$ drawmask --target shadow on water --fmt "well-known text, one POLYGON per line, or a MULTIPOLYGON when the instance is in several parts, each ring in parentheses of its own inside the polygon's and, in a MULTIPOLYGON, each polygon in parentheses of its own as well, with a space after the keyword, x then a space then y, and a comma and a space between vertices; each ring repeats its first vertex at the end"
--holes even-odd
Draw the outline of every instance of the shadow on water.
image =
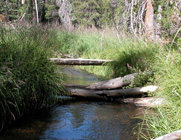
MULTIPOLYGON (((29 117, 23 121, 18 122, 14 125, 8 131, 4 132, 0 135, 0 140, 54 140, 80 139, 91 140, 135 140, 137 139, 135 126, 142 120, 135 117, 139 116, 143 116, 145 109, 137 106, 126 104, 120 104, 113 102, 101 102, 79 101, 75 101, 73 102, 68 102, 64 104, 58 104, 48 110, 43 110, 39 111, 36 115, 29 117)), ((90 74, 83 71, 77 70, 72 67, 68 67, 61 70, 65 73, 70 77, 69 79, 70 81, 64 81, 69 83, 72 79, 73 82, 70 84, 82 84, 87 85, 100 80, 94 75, 90 74), (78 77, 78 81, 76 81, 76 77, 78 77)))
POLYGON ((98 140, 134 140, 138 139, 134 135, 133 129, 140 120, 135 118, 138 114, 139 111, 142 111, 138 107, 130 105, 122 105, 114 103, 102 102, 76 102, 72 103, 55 107, 56 108, 52 108, 51 113, 53 116, 49 119, 47 124, 47 128, 39 138, 43 140, 46 139, 78 139, 93 140, 91 139, 98 140))
POLYGON ((94 74, 92 74, 87 72, 83 70, 77 69, 71 66, 61 66, 61 72, 65 74, 64 77, 65 75, 64 80, 64 84, 77 85, 88 85, 93 83, 98 82, 102 80, 103 79, 98 77, 94 74))

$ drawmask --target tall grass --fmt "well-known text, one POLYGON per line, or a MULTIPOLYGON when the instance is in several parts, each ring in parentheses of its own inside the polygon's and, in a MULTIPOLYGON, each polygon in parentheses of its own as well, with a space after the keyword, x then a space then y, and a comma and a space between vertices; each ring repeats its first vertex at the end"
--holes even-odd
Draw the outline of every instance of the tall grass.
POLYGON ((150 69, 151 71, 150 62, 155 60, 155 53, 158 53, 157 45, 149 43, 146 47, 144 43, 139 41, 134 38, 135 37, 122 35, 118 40, 115 32, 105 32, 104 36, 101 32, 93 32, 89 33, 81 32, 67 33, 63 32, 59 32, 59 40, 60 42, 64 42, 64 44, 68 44, 68 46, 63 47, 68 52, 66 52, 74 57, 78 57, 90 59, 100 59, 115 60, 115 62, 113 63, 106 64, 105 63, 106 67, 98 66, 90 66, 80 67, 88 71, 96 74, 100 76, 104 76, 108 78, 121 76, 135 72, 144 71, 150 69), (67 39, 65 40, 66 37, 70 37, 72 39, 67 39), (130 66, 128 69, 128 65, 130 66))
MULTIPOLYGON (((147 115, 145 116, 145 120, 144 125, 148 126, 147 127, 147 130, 152 132, 149 137, 145 137, 145 139, 155 138, 177 130, 181 130, 181 118, 180 120, 181 112, 181 101, 180 103, 181 97, 181 83, 180 79, 181 75, 181 57, 180 52, 176 49, 168 45, 169 47, 165 46, 164 48, 160 48, 160 53, 155 57, 157 58, 153 66, 155 70, 156 70, 154 83, 159 86, 159 91, 158 89, 157 95, 158 97, 162 97, 165 99, 165 103, 166 102, 164 106, 156 108, 155 113, 157 113, 157 115, 151 115, 153 116, 147 115)), ((144 136, 144 134, 141 135, 144 136)))
POLYGON ((58 73, 57 68, 53 63, 48 60, 52 55, 52 50, 53 42, 55 35, 53 32, 41 29, 39 27, 23 28, 13 30, 2 27, 0 29, 0 125, 1 129, 5 126, 10 123, 14 120, 20 117, 24 114, 27 114, 38 109, 45 107, 51 106, 55 101, 54 95, 59 94, 60 92, 60 87, 61 79, 58 73))

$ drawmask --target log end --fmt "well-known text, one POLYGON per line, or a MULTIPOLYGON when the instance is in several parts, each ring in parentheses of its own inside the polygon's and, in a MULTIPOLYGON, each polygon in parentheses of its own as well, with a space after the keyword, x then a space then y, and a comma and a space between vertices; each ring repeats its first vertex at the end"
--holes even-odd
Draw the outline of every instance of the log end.
POLYGON ((163 98, 148 97, 144 97, 146 98, 129 98, 121 99, 117 99, 117 101, 124 103, 128 103, 135 104, 137 106, 142 106, 155 107, 163 104, 164 100, 163 98))

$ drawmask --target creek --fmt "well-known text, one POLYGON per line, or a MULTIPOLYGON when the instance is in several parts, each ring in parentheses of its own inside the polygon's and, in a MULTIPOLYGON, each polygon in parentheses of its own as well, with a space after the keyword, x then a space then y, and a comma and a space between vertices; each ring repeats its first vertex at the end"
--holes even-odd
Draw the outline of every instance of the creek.
MULTIPOLYGON (((0 140, 34 140, 38 139, 43 140, 70 140, 74 139, 89 140, 136 140, 138 137, 138 130, 134 127, 143 120, 140 119, 143 115, 146 108, 128 104, 122 104, 115 102, 108 102, 98 101, 94 102, 88 101, 69 101, 62 104, 58 104, 47 110, 39 112, 35 115, 29 118, 14 124, 8 131, 4 132, 0 135, 0 140)), ((78 85, 87 85, 102 80, 95 75, 88 73, 82 70, 76 69, 73 67, 62 67, 62 72, 68 76, 64 82, 65 84, 78 85)))

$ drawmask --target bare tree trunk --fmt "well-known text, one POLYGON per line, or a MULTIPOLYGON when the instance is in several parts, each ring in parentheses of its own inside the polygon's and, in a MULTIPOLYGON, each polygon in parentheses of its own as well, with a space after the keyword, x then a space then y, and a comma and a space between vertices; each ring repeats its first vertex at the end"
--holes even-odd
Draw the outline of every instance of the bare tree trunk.
POLYGON ((146 37, 151 41, 155 40, 154 39, 154 11, 153 6, 151 2, 151 0, 147 0, 146 10, 145 21, 145 28, 146 26, 145 33, 146 37))
POLYGON ((36 12, 36 19, 37 25, 39 23, 38 10, 37 0, 35 0, 35 4, 36 12))
POLYGON ((83 87, 79 86, 81 87, 72 86, 72 87, 70 86, 68 86, 64 89, 66 89, 68 96, 75 97, 93 98, 95 98, 100 99, 98 98, 108 99, 114 97, 112 98, 128 97, 133 96, 142 95, 148 92, 152 92, 156 90, 158 88, 155 86, 153 86, 139 87, 127 89, 120 89, 104 90, 90 89, 83 87), (153 87, 155 88, 153 89, 152 87, 153 87))
POLYGON ((140 87, 136 88, 124 89, 106 90, 95 90, 83 88, 66 88, 66 90, 69 96, 73 97, 77 97, 92 98, 104 98, 106 99, 112 97, 118 98, 123 97, 131 96, 142 95, 146 93, 141 90, 143 88, 139 88, 140 87))
POLYGON ((112 79, 105 81, 100 82, 89 85, 87 88, 94 89, 111 89, 120 88, 124 86, 128 85, 133 81, 134 77, 138 75, 137 73, 133 73, 135 74, 130 74, 123 77, 120 77, 112 79))
POLYGON ((60 58, 50 58, 50 60, 57 64, 62 65, 101 65, 105 63, 112 62, 112 60, 105 60, 91 59, 75 59, 71 58, 73 59, 67 58, 66 59, 60 58))
POLYGON ((67 0, 56 0, 56 3, 58 7, 60 7, 58 11, 58 12, 60 19, 61 22, 64 28, 68 30, 72 30, 73 26, 72 27, 71 19, 70 14, 71 16, 72 7, 69 1, 67 0))
POLYGON ((162 105, 165 100, 162 98, 148 97, 145 97, 141 98, 121 98, 114 100, 121 103, 131 104, 135 104, 137 106, 143 106, 156 107, 160 105, 162 105))
MULTIPOLYGON (((134 74, 125 75, 124 77, 120 77, 112 79, 105 81, 100 82, 92 84, 88 86, 87 87, 87 88, 92 89, 112 89, 121 88, 121 87, 129 85, 138 74, 139 73, 132 73, 134 74)), ((150 75, 152 74, 152 72, 148 72, 145 74, 150 75)))
POLYGON ((25 1, 26 0, 21 0, 21 4, 24 5, 25 1))

